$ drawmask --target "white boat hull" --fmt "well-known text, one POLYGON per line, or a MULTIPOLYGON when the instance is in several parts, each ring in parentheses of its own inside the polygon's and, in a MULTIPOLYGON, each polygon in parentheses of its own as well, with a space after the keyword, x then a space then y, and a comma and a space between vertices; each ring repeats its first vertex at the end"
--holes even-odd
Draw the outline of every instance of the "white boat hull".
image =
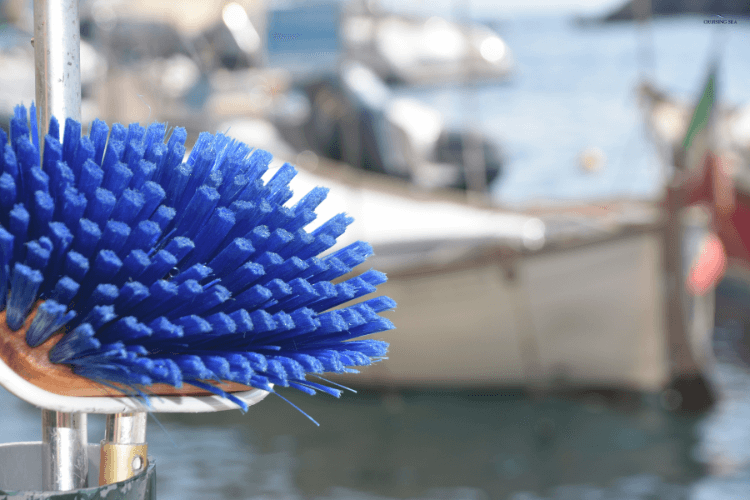
POLYGON ((518 257, 514 262, 500 259, 458 263, 434 271, 390 273, 388 283, 378 290, 398 301, 398 309, 386 315, 398 326, 396 330, 375 336, 391 343, 390 356, 386 362, 363 368, 361 373, 350 379, 352 383, 385 386, 433 385, 448 386, 486 385, 535 386, 561 382, 578 386, 616 387, 650 391, 664 387, 669 375, 665 330, 661 235, 658 231, 651 230, 570 249, 557 249, 518 257), (509 280, 508 271, 516 276, 509 280))

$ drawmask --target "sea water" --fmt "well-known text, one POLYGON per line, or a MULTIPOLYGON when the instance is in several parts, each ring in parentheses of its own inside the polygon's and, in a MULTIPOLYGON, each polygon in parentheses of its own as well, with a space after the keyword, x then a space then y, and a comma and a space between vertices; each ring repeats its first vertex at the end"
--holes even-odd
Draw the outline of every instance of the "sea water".
POLYGON ((496 202, 512 205, 551 200, 585 200, 632 196, 645 197, 657 195, 663 183, 666 168, 646 131, 644 111, 638 105, 637 86, 646 80, 678 99, 694 104, 699 99, 712 59, 719 62, 717 99, 721 106, 750 105, 750 19, 729 25, 706 25, 707 16, 654 19, 647 24, 625 23, 581 26, 573 22, 573 16, 503 16, 492 9, 492 2, 474 2, 485 6, 474 11, 477 16, 491 24, 507 42, 516 62, 516 67, 508 82, 465 85, 442 85, 398 88, 398 95, 419 99, 441 111, 449 127, 480 130, 502 147, 507 161, 505 172, 491 187, 496 202), (584 149, 593 147, 602 150, 607 160, 601 172, 588 173, 580 167, 579 156, 584 149))

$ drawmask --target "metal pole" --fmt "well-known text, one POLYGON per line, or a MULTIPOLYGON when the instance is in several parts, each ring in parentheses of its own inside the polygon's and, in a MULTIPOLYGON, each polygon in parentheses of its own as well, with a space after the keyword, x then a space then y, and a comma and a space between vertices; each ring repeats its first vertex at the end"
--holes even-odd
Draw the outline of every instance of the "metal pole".
POLYGON ((43 443, 42 448, 42 478, 44 491, 70 491, 87 487, 88 466, 87 443, 87 415, 80 413, 65 413, 46 410, 42 410, 43 443))
POLYGON ((66 117, 81 121, 80 33, 79 12, 79 0, 34 0, 34 39, 36 78, 36 94, 37 116, 40 129, 40 143, 47 133, 50 117, 55 116, 60 123, 61 141, 66 117))
MULTIPOLYGON (((65 119, 70 118, 80 121, 81 117, 80 36, 78 0, 34 0, 34 34, 37 118, 40 128, 40 144, 43 148, 43 139, 47 132, 50 118, 55 115, 61 126, 61 141, 64 130, 65 119)), ((43 444, 42 448, 43 488, 47 491, 67 491, 86 487, 88 466, 87 447, 87 415, 80 413, 71 414, 42 410, 43 444)))
POLYGON ((101 443, 101 456, 99 485, 105 485, 126 480, 145 470, 147 466, 147 453, 146 432, 147 416, 145 412, 137 412, 106 415, 105 438, 101 443))

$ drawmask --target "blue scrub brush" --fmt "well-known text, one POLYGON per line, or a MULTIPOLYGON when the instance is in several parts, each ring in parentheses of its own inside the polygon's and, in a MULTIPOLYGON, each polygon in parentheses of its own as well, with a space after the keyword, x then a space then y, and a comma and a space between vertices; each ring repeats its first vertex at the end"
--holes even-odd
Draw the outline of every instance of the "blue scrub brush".
POLYGON ((273 392, 276 387, 291 387, 309 394, 324 392, 338 397, 341 393, 318 376, 325 372, 343 373, 384 358, 387 343, 361 337, 394 328, 391 322, 377 314, 395 307, 394 301, 383 296, 351 303, 371 293, 387 278, 373 269, 352 277, 352 270, 373 253, 369 244, 360 241, 325 255, 353 220, 341 213, 310 231, 304 229, 316 218, 315 209, 325 199, 328 189, 316 187, 291 207, 285 205, 293 195, 289 183, 297 171, 286 163, 264 184, 261 177, 267 170, 272 155, 220 134, 202 133, 184 162, 186 131, 176 127, 169 134, 164 124, 111 126, 95 119, 87 136, 81 136, 81 124, 67 118, 61 143, 58 123, 53 117, 45 140, 42 166, 34 105, 29 114, 19 105, 10 123, 10 138, 0 129, 0 264, 0 320, 13 332, 24 332, 30 354, 48 371, 48 361, 71 374, 71 380, 93 380, 92 396, 108 390, 120 395, 164 394, 188 386, 225 397, 247 410, 247 404, 229 392, 251 387, 273 392))

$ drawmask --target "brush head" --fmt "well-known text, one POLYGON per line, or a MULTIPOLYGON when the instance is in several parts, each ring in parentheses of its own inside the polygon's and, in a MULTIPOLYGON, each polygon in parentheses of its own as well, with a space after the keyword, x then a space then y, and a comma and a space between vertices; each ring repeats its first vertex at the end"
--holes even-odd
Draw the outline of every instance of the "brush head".
POLYGON ((271 155, 219 134, 202 133, 185 160, 185 130, 177 127, 168 137, 164 124, 111 126, 95 119, 87 136, 81 136, 81 124, 67 119, 61 144, 58 123, 52 119, 41 165, 33 104, 29 120, 25 108, 17 107, 10 128, 10 139, 0 130, 0 256, 0 356, 14 372, 47 391, 68 396, 106 396, 215 394, 247 408, 232 392, 288 386, 310 394, 321 391, 337 396, 341 391, 309 379, 309 374, 354 372, 354 368, 384 359, 387 343, 361 337, 393 328, 393 323, 377 314, 396 306, 387 296, 360 301, 386 279, 374 269, 355 276, 352 270, 373 253, 368 243, 360 242, 330 251, 352 220, 343 213, 307 231, 328 191, 317 187, 292 206, 289 183, 297 172, 286 163, 264 182, 271 155))

